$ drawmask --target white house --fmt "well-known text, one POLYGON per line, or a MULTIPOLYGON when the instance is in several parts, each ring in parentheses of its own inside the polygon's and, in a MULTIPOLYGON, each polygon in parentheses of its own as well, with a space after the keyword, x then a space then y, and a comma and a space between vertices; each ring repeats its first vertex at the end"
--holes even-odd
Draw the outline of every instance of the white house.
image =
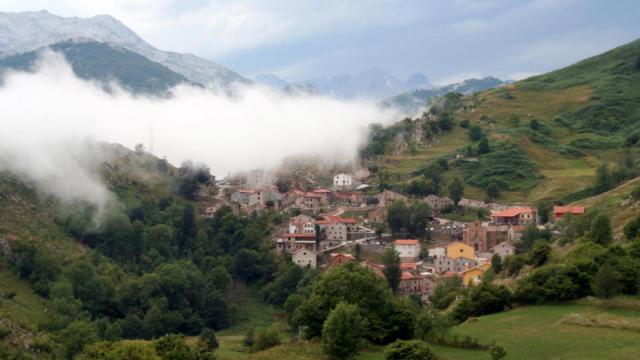
POLYGON ((342 188, 340 189, 351 188, 353 185, 353 180, 351 176, 346 174, 341 174, 334 176, 333 180, 333 184, 335 188, 342 188))
POLYGON ((420 254, 420 245, 418 240, 408 239, 394 241, 394 248, 399 254, 399 256, 402 262, 416 262, 420 254))
POLYGON ((303 267, 316 268, 317 264, 317 257, 315 252, 309 250, 303 249, 299 249, 292 254, 292 260, 297 266, 303 267))

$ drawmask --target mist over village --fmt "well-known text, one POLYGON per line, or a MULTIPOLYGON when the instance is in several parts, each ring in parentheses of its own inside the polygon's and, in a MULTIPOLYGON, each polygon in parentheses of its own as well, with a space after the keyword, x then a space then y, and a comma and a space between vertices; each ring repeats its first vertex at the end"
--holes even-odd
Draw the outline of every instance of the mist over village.
POLYGON ((640 357, 640 100, 640 5, 633 1, 371 1, 152 1, 4 0, 0 6, 0 359, 206 360, 335 359, 375 360, 534 359, 636 359, 640 357))

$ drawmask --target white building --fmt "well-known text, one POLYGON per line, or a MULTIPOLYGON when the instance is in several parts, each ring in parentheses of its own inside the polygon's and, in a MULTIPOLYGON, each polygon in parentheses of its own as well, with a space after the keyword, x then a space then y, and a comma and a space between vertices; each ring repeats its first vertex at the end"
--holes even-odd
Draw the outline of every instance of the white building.
POLYGON ((333 184, 335 188, 342 188, 340 189, 351 188, 353 185, 353 180, 351 176, 346 174, 339 174, 333 177, 333 184))
POLYGON ((292 255, 292 260, 297 266, 303 267, 316 268, 317 264, 317 257, 315 252, 309 250, 303 249, 295 251, 292 255))
POLYGON ((420 254, 420 245, 418 240, 406 239, 394 241, 394 248, 399 254, 399 256, 402 262, 416 262, 420 254))

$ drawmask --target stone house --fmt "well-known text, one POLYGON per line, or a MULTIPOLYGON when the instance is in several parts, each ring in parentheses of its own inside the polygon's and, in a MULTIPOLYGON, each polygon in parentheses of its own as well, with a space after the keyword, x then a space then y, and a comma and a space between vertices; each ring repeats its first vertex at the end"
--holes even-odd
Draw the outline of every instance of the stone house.
POLYGON ((495 211, 492 215, 492 223, 499 225, 517 225, 536 224, 536 212, 534 208, 528 207, 515 207, 513 208, 509 208, 505 210, 499 211, 495 211))
POLYGON ((395 251, 398 252, 401 262, 407 262, 412 263, 417 261, 420 255, 420 251, 421 249, 419 241, 414 239, 400 239, 393 242, 395 251))
POLYGON ((441 210, 447 207, 455 205, 454 204, 454 203, 450 198, 446 197, 441 197, 431 194, 430 194, 423 199, 423 201, 429 205, 432 209, 437 210, 441 210))
POLYGON ((381 207, 387 207, 396 200, 407 201, 407 197, 403 195, 387 189, 385 189, 385 190, 376 196, 378 200, 378 206, 381 207))
POLYGON ((514 255, 516 254, 516 247, 512 242, 506 241, 508 242, 503 242, 497 245, 490 249, 492 253, 500 255, 503 259, 507 256, 514 255))
POLYGON ((316 268, 317 264, 317 256, 315 252, 310 250, 303 249, 299 249, 292 253, 292 262, 301 267, 316 268))

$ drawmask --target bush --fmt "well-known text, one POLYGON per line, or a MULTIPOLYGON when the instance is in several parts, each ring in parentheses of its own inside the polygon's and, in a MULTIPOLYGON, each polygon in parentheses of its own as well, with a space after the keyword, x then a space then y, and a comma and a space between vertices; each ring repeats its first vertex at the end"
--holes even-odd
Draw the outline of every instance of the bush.
POLYGON ((464 321, 471 316, 480 316, 503 311, 506 308, 511 306, 511 293, 508 288, 502 285, 499 286, 486 283, 482 283, 479 285, 471 288, 466 296, 456 305, 451 314, 452 318, 460 322, 464 321))
POLYGON ((252 346, 252 351, 256 352, 261 351, 280 345, 281 341, 278 333, 272 330, 259 331, 255 338, 255 341, 252 346))
POLYGON ((470 140, 475 142, 476 141, 480 140, 482 137, 482 131, 480 127, 480 126, 473 124, 475 125, 470 126, 468 135, 470 140))
POLYGON ((507 356, 506 351, 502 346, 495 346, 491 348, 490 353, 492 360, 500 360, 507 356))
POLYGON ((459 126, 463 128, 468 129, 470 126, 470 121, 468 119, 464 119, 460 121, 459 126))
POLYGON ((546 263, 550 256, 551 252, 551 246, 545 241, 538 241, 534 243, 534 244, 529 254, 529 264, 535 266, 533 267, 538 267, 546 263))
POLYGON ((436 359, 435 355, 424 341, 416 340, 399 340, 387 346, 385 350, 385 360, 429 360, 436 359))

